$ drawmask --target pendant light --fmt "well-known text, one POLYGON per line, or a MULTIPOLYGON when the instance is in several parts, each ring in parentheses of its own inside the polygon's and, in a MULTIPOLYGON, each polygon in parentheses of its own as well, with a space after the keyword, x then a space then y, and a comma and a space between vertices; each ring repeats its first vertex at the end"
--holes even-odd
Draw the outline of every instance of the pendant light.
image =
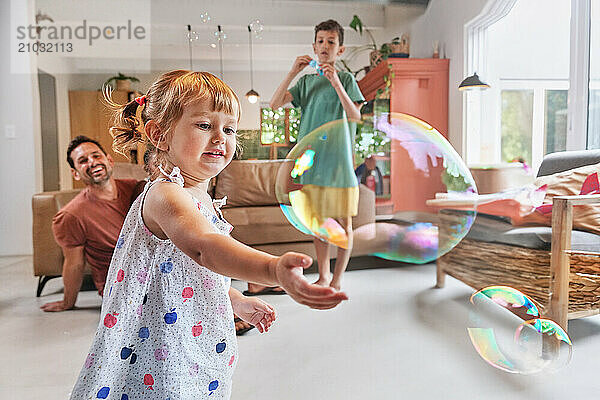
POLYGON ((249 103, 254 104, 257 102, 260 96, 253 88, 254 87, 253 82, 253 61, 252 34, 252 30, 251 25, 248 25, 249 39, 249 48, 250 70, 251 88, 245 95, 249 103))
POLYGON ((480 89, 484 90, 489 88, 491 87, 487 84, 481 81, 478 76, 476 72, 471 76, 469 76, 464 79, 460 84, 458 88, 461 91, 467 90, 480 89))

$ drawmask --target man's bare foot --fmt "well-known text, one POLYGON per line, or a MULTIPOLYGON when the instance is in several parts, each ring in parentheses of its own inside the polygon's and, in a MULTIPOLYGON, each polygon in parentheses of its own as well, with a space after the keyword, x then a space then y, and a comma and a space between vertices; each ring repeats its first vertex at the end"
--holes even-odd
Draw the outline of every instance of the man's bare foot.
POLYGON ((234 322, 235 322, 236 336, 240 336, 244 334, 250 330, 254 328, 253 326, 245 321, 244 321, 237 317, 235 317, 234 322))
POLYGON ((331 279, 331 277, 319 277, 319 279, 313 284, 326 287, 330 285, 331 279))
POLYGON ((270 287, 249 283, 248 284, 248 289, 242 293, 246 296, 265 295, 282 294, 286 294, 282 288, 278 287, 270 287))

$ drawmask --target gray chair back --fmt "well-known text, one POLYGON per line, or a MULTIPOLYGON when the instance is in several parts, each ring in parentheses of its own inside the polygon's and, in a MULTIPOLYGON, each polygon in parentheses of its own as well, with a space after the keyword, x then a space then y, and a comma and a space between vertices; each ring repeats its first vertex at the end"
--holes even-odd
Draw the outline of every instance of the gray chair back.
POLYGON ((600 149, 595 149, 594 150, 568 151, 552 153, 545 156, 537 174, 537 177, 551 175, 557 173, 584 166, 600 163, 600 149))

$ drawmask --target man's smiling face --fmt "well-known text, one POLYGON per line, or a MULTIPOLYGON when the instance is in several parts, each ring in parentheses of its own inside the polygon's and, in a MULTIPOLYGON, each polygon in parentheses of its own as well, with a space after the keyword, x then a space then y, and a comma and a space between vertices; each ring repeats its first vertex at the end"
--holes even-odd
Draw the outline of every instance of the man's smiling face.
POLYGON ((100 185, 109 180, 112 174, 112 170, 114 162, 110 156, 105 154, 96 144, 89 142, 84 142, 71 151, 71 157, 74 163, 74 168, 72 172, 74 179, 83 181, 87 185, 100 185))

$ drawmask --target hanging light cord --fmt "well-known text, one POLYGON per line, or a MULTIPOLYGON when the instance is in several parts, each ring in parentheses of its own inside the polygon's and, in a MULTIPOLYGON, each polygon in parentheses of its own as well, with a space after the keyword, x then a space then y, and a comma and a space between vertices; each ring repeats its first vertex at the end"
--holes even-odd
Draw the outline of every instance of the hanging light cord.
POLYGON ((251 87, 252 91, 254 89, 253 80, 253 55, 252 36, 252 30, 250 25, 248 25, 249 39, 249 45, 250 67, 251 83, 251 87))
POLYGON ((223 54, 222 56, 223 48, 223 37, 221 25, 218 25, 219 39, 219 48, 220 68, 220 76, 222 80, 224 79, 223 74, 223 54))
POLYGON ((188 39, 189 55, 190 67, 190 71, 193 71, 192 56, 192 36, 191 25, 188 24, 187 26, 188 34, 188 39))

